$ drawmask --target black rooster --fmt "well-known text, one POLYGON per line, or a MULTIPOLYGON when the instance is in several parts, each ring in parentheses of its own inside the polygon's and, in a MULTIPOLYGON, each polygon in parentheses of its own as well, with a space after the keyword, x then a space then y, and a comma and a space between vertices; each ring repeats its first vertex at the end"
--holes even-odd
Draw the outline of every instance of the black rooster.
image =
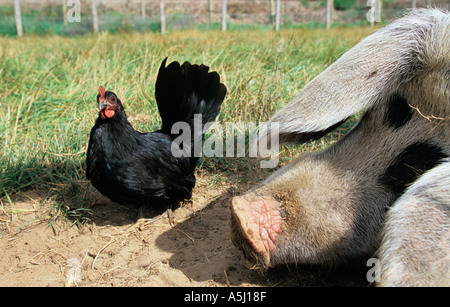
MULTIPOLYGON (((191 197, 195 181, 194 172, 198 159, 194 154, 194 142, 203 140, 204 134, 203 128, 206 123, 214 121, 219 112, 227 89, 221 82, 217 72, 208 72, 209 67, 203 65, 191 65, 188 61, 181 65, 177 62, 173 62, 166 67, 166 58, 160 67, 155 87, 155 96, 162 122, 162 129, 149 133, 142 133, 135 130, 128 121, 121 101, 115 94, 100 87, 97 99, 99 115, 91 131, 86 160, 86 176, 97 190, 112 200, 125 205, 133 205, 138 207, 140 217, 142 206, 149 206, 171 210, 171 206, 191 197), (191 131, 189 141, 183 140, 180 145, 173 142, 181 131, 170 132, 175 122, 183 122, 188 124, 191 131), (194 114, 202 114, 202 131, 194 131, 194 114), (183 150, 185 155, 172 154, 172 148, 183 150)), ((168 219, 171 223, 171 214, 168 219)))

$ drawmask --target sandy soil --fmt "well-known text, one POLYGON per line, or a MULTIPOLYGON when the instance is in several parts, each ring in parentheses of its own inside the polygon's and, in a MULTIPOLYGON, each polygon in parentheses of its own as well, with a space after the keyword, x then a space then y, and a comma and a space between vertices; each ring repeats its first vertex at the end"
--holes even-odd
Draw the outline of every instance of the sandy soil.
MULTIPOLYGON (((225 286, 326 286, 334 285, 365 286, 364 275, 346 270, 335 272, 310 267, 276 268, 264 274, 244 267, 239 253, 231 243, 229 225, 230 212, 229 205, 231 197, 248 189, 251 184, 226 184, 211 187, 208 178, 197 177, 197 186, 194 191, 192 200, 174 211, 175 225, 170 227, 166 216, 151 224, 132 228, 137 211, 117 204, 101 197, 91 206, 95 216, 81 228, 71 224, 70 220, 60 217, 60 206, 52 199, 45 199, 46 192, 30 191, 22 193, 11 203, 3 202, 0 207, 0 247, 2 254, 0 265, 0 286, 204 286, 208 287, 225 286)), ((145 215, 151 217, 155 213, 145 211, 145 215)))

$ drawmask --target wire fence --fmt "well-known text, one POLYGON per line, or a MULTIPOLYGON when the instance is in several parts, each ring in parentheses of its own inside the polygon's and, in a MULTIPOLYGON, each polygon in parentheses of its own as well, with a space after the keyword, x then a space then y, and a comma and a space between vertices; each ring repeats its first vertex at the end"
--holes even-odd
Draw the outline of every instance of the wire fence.
POLYGON ((290 28, 299 27, 318 28, 326 26, 327 4, 331 4, 330 25, 347 26, 368 25, 373 17, 375 22, 387 22, 404 13, 409 8, 431 6, 449 10, 450 0, 311 0, 225 0, 225 13, 223 9, 224 0, 78 0, 0 0, 0 35, 17 35, 19 31, 17 24, 17 10, 14 6, 15 1, 19 8, 22 28, 24 33, 37 34, 50 33, 62 35, 76 35, 88 33, 96 30, 113 32, 152 31, 187 29, 195 28, 204 29, 224 29, 224 20, 226 29, 275 28, 278 13, 281 28, 290 28), (278 1, 280 5, 279 11, 276 10, 278 1))

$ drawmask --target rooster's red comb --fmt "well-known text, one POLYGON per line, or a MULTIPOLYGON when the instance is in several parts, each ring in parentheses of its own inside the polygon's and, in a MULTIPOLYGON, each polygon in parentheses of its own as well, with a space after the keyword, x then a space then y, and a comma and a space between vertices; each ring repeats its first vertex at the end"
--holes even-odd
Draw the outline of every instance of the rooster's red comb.
POLYGON ((104 87, 102 86, 99 87, 99 92, 100 98, 104 98, 105 96, 105 92, 106 92, 104 87))

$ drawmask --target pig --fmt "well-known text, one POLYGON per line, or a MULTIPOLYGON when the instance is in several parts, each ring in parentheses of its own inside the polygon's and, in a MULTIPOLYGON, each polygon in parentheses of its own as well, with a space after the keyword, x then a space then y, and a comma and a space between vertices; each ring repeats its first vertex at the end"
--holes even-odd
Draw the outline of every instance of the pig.
POLYGON ((319 138, 336 128, 357 112, 364 112, 357 123, 345 136, 322 151, 304 153, 278 170, 251 190, 231 200, 231 240, 251 266, 263 270, 285 264, 317 264, 331 267, 351 262, 376 258, 379 271, 374 281, 380 286, 418 286, 429 285, 450 286, 450 159, 450 13, 436 9, 421 9, 412 11, 365 38, 304 87, 300 93, 261 127, 260 133, 270 144, 272 123, 278 123, 278 139, 280 143, 300 143, 319 138))
POLYGON ((447 160, 423 175, 396 201, 395 205, 387 214, 387 222, 384 229, 383 240, 379 249, 380 269, 380 285, 387 286, 446 286, 450 285, 449 263, 450 227, 449 213, 450 197, 450 159, 447 160))

